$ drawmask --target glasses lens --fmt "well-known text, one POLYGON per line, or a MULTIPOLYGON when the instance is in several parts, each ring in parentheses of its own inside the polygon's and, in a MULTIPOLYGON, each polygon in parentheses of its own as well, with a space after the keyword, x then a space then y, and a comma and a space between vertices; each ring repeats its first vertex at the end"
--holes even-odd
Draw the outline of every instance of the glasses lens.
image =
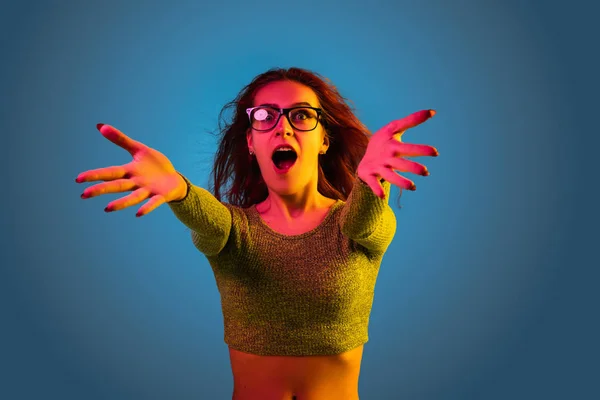
POLYGON ((278 119, 279 111, 271 108, 265 107, 261 107, 253 110, 251 114, 252 128, 259 130, 268 130, 274 127, 278 119))
POLYGON ((311 130, 316 128, 318 121, 318 116, 317 111, 310 108, 295 108, 289 111, 289 119, 292 125, 296 129, 306 131, 311 130))

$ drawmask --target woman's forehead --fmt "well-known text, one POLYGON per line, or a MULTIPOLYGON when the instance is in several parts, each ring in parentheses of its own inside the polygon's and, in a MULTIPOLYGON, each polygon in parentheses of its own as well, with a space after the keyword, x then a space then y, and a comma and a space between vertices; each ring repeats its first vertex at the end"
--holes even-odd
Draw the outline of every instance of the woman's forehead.
POLYGON ((299 103, 308 103, 314 107, 319 107, 318 99, 314 91, 309 87, 299 83, 290 81, 279 81, 269 83, 257 91, 253 102, 255 107, 262 104, 271 104, 283 108, 299 103))

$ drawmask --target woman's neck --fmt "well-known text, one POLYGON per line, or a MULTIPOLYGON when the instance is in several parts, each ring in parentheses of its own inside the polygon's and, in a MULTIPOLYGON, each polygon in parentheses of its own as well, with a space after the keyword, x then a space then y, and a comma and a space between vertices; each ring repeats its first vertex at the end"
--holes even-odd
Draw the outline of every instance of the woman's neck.
POLYGON ((263 215, 268 215, 281 221, 292 222, 310 215, 318 214, 328 210, 337 200, 328 198, 317 192, 317 194, 301 202, 292 201, 288 198, 283 197, 276 194, 271 194, 262 202, 256 205, 257 211, 263 215))

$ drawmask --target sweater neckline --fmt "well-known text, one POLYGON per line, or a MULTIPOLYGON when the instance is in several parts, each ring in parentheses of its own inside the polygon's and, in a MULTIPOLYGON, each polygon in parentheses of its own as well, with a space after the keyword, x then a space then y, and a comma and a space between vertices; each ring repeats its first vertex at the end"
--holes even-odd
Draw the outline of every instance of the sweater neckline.
POLYGON ((262 229, 274 236, 281 238, 290 239, 301 239, 306 237, 312 235, 321 229, 328 223, 332 215, 335 210, 343 201, 338 198, 335 203, 330 207, 325 217, 321 222, 321 223, 314 228, 306 232, 300 234, 292 235, 284 234, 276 231, 272 228, 265 222, 260 214, 256 208, 256 204, 254 204, 249 208, 251 212, 252 218, 257 221, 257 225, 262 227, 262 229))

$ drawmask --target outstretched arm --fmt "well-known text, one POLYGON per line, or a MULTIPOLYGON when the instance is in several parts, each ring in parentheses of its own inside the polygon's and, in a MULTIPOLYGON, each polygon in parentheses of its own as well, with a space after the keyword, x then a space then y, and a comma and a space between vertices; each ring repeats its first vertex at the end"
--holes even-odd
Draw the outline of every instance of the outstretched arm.
POLYGON ((357 177, 352 190, 341 212, 341 228, 344 235, 370 250, 376 252, 385 252, 392 240, 396 230, 396 220, 394 212, 388 204, 389 195, 391 187, 388 182, 383 182, 382 185, 386 194, 385 199, 378 197, 366 183, 357 177))
POLYGON ((228 239, 232 220, 229 210, 207 191, 190 183, 187 179, 177 172, 168 158, 160 152, 142 143, 132 139, 110 125, 98 124, 97 128, 104 137, 129 152, 133 160, 127 164, 90 170, 80 173, 75 180, 79 183, 98 181, 105 181, 84 189, 81 198, 85 199, 109 193, 119 193, 131 191, 132 193, 110 202, 105 208, 105 212, 113 212, 137 205, 148 199, 137 211, 136 216, 141 217, 151 212, 162 204, 167 203, 182 222, 191 229, 194 243, 199 250, 208 255, 216 254, 221 251, 228 239))
POLYGON ((169 206, 179 220, 191 229, 193 243, 200 251, 206 255, 216 255, 223 249, 228 240, 232 224, 232 218, 230 210, 216 199, 211 193, 204 189, 194 185, 186 178, 183 175, 179 174, 187 184, 187 193, 182 200, 169 202, 169 206))
POLYGON ((394 170, 428 176, 429 172, 426 167, 403 157, 428 156, 438 156, 437 150, 433 146, 402 143, 401 138, 405 131, 422 123, 436 114, 434 110, 422 110, 399 120, 394 121, 377 131, 370 139, 366 152, 357 169, 357 178, 342 215, 342 227, 344 234, 366 247, 375 251, 385 251, 393 238, 396 227, 396 220, 393 212, 387 203, 392 183, 400 187, 415 191, 416 187, 412 181, 398 174, 394 170))

